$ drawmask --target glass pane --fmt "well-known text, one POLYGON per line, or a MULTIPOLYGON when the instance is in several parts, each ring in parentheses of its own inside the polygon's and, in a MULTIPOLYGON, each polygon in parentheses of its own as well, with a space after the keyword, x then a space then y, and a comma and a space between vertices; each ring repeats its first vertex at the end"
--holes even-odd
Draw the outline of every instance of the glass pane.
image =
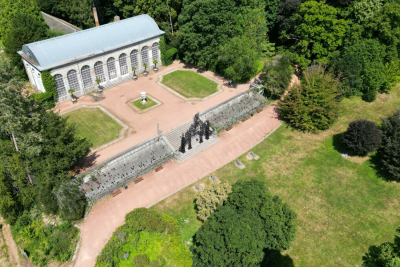
POLYGON ((125 75, 128 74, 128 69, 126 57, 126 54, 121 54, 119 58, 119 62, 120 66, 121 75, 125 75))
POLYGON ((65 89, 64 83, 62 75, 58 74, 53 77, 55 77, 55 81, 57 94, 57 98, 60 98, 67 95, 67 93, 65 89))
POLYGON ((106 81, 103 68, 102 61, 101 63, 100 61, 95 64, 95 73, 96 79, 100 79, 102 83, 106 81))
POLYGON ((88 88, 93 86, 93 85, 90 72, 90 67, 86 65, 86 66, 83 67, 81 71, 82 78, 83 80, 84 88, 88 88))
POLYGON ((130 58, 131 56, 131 66, 135 66, 138 70, 139 66, 138 57, 138 52, 137 50, 133 50, 131 53, 130 58))
POLYGON ((115 63, 115 59, 112 57, 107 60, 107 64, 108 74, 110 80, 115 78, 117 77, 115 63))
POLYGON ((142 60, 142 64, 145 63, 149 64, 148 52, 148 48, 147 46, 143 48, 141 52, 142 60))
POLYGON ((153 60, 159 60, 159 54, 158 43, 154 43, 152 47, 152 52, 153 60))
POLYGON ((67 74, 67 78, 69 86, 70 89, 74 89, 75 91, 79 91, 80 89, 79 83, 78 81, 77 74, 76 70, 70 70, 67 74))

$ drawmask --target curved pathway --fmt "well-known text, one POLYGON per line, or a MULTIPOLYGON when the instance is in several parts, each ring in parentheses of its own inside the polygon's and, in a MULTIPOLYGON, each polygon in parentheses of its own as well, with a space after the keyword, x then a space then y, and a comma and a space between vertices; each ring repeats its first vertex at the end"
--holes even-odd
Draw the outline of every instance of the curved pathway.
POLYGON ((102 249, 112 235, 116 228, 124 223, 125 215, 136 208, 151 206, 172 194, 191 184, 228 163, 249 150, 268 134, 281 124, 276 113, 276 107, 271 105, 260 113, 255 114, 251 119, 240 123, 234 127, 231 131, 222 133, 220 137, 220 141, 197 155, 182 163, 174 161, 165 165, 163 170, 159 172, 152 172, 144 176, 144 180, 136 185, 132 184, 120 194, 113 198, 106 198, 100 201, 94 206, 85 220, 81 227, 81 245, 74 266, 77 267, 90 267, 95 265, 97 255, 102 249))

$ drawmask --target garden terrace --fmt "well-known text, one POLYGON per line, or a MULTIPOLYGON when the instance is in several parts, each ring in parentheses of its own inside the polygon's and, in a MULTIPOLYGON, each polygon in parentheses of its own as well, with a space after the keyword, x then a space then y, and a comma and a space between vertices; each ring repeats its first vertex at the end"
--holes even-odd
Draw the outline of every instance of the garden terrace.
POLYGON ((267 102, 264 97, 257 92, 253 90, 249 90, 239 95, 232 98, 207 111, 202 113, 200 117, 203 121, 209 120, 212 126, 218 130, 222 130, 234 124, 238 121, 248 116, 250 116, 260 109, 267 105, 267 102))
POLYGON ((162 137, 156 137, 148 141, 138 145, 131 149, 101 165, 82 174, 83 183, 82 188, 89 202, 92 203, 115 190, 127 184, 133 180, 151 171, 172 158, 173 152, 171 149, 162 137))

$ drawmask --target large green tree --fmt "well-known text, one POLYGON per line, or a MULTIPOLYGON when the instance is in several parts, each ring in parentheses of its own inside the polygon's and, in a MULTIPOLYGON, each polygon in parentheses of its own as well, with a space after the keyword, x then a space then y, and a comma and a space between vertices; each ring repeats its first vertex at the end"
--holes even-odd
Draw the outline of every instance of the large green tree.
POLYGON ((45 22, 40 12, 40 9, 36 1, 37 0, 17 0, 13 1, 7 0, 0 0, 0 38, 3 40, 6 33, 10 28, 12 22, 17 13, 21 13, 27 15, 33 16, 37 20, 43 23, 45 22))
POLYGON ((386 46, 387 53, 385 59, 386 62, 397 59, 398 57, 400 46, 400 3, 387 3, 372 13, 373 14, 361 22, 353 24, 348 32, 348 39, 352 42, 361 38, 372 39, 377 39, 382 44, 386 46))
POLYGON ((224 205, 219 207, 200 228, 194 237, 193 245, 191 248, 193 255, 193 266, 258 266, 264 259, 269 257, 264 253, 268 250, 273 250, 280 251, 289 248, 291 241, 293 241, 295 233, 295 222, 296 214, 276 196, 270 195, 264 184, 254 180, 252 181, 240 181, 232 186, 232 191, 224 205))
POLYGON ((381 131, 382 129, 382 147, 378 151, 378 156, 382 163, 384 169, 389 175, 389 179, 397 181, 400 181, 400 110, 397 110, 393 115, 386 118, 382 120, 381 131))
POLYGON ((19 71, 19 75, 22 77, 26 76, 24 67, 22 61, 21 56, 17 52, 21 50, 24 44, 30 43, 42 40, 47 38, 47 27, 44 22, 29 14, 18 12, 13 17, 9 25, 8 31, 4 34, 3 41, 6 55, 10 60, 13 65, 18 67, 19 71))
POLYGON ((337 101, 338 87, 339 81, 335 79, 331 73, 326 73, 322 67, 318 65, 312 65, 305 73, 301 85, 296 85, 292 87, 288 94, 284 96, 284 101, 279 102, 279 114, 293 127, 305 131, 316 132, 322 130, 327 130, 330 126, 338 118, 338 108, 337 101))
POLYGON ((59 11, 62 17, 67 21, 81 28, 85 29, 90 28, 95 26, 94 16, 92 10, 92 0, 58 0, 56 1, 58 8, 59 6, 59 11))
POLYGON ((178 18, 178 24, 180 25, 179 38, 181 40, 180 51, 183 55, 183 59, 200 67, 210 69, 214 71, 217 69, 219 51, 219 47, 229 42, 233 37, 246 36, 249 40, 253 42, 252 48, 259 52, 267 49, 266 34, 267 29, 265 7, 265 2, 257 0, 252 1, 214 0, 196 0, 194 1, 184 0, 182 11, 178 18))
POLYGON ((235 37, 225 44, 220 49, 218 60, 218 65, 219 71, 224 77, 229 79, 237 83, 250 81, 249 80, 257 74, 258 62, 258 55, 257 51, 253 48, 252 43, 249 38, 244 37, 235 37), (240 57, 236 55, 241 55, 240 57))
POLYGON ((344 51, 340 57, 338 53, 336 53, 330 65, 341 79, 343 83, 343 91, 348 96, 362 94, 364 100, 370 102, 374 101, 379 90, 384 89, 386 78, 386 72, 384 64, 384 58, 386 54, 385 47, 376 40, 368 39, 362 39, 354 42, 352 45, 345 47, 344 51))
MULTIPOLYGON (((3 159, 5 177, 3 181, 4 188, 13 188, 13 194, 17 194, 18 198, 13 199, 27 210, 33 201, 47 213, 57 214, 59 210, 56 193, 63 181, 69 181, 70 177, 66 173, 81 159, 89 152, 90 144, 87 140, 75 137, 75 127, 67 123, 66 119, 52 112, 46 112, 36 100, 27 96, 22 87, 22 83, 17 79, 4 75, 3 67, 0 67, 0 132, 1 140, 4 140, 0 154, 3 159)), ((65 195, 71 194, 64 190, 60 190, 65 195)), ((83 202, 79 201, 74 204, 82 203, 84 208, 83 202)))
POLYGON ((385 242, 378 246, 370 246, 366 255, 362 257, 363 261, 362 267, 396 267, 400 266, 400 228, 399 228, 395 237, 393 243, 389 242, 385 242))
POLYGON ((68 124, 66 119, 53 112, 43 113, 41 117, 42 129, 40 133, 42 140, 40 144, 41 150, 39 154, 31 158, 30 164, 35 174, 35 182, 37 186, 39 202, 43 205, 44 211, 48 213, 58 213, 58 205, 56 195, 54 191, 60 186, 63 181, 67 179, 65 173, 73 168, 73 166, 87 154, 91 145, 86 139, 77 138, 75 134, 76 133, 74 125, 68 124))
POLYGON ((311 1, 307 1, 300 5, 299 11, 293 15, 291 19, 295 25, 293 31, 284 31, 281 37, 283 39, 295 40, 295 42, 292 46, 293 56, 296 61, 302 69, 305 69, 310 63, 314 61, 322 63, 327 63, 332 56, 332 53, 342 46, 344 37, 348 26, 347 21, 339 18, 337 9, 323 2, 311 1))
POLYGON ((240 33, 236 27, 236 8, 234 0, 196 0, 194 1, 184 0, 182 12, 178 19, 180 25, 180 36, 181 40, 180 52, 183 53, 183 59, 188 62, 195 64, 203 68, 208 68, 212 70, 216 70, 219 46, 228 42, 233 37, 240 33))
MULTIPOLYGON (((39 143, 42 138, 39 133, 41 128, 40 121, 41 108, 36 101, 28 97, 28 93, 22 89, 23 84, 16 77, 10 80, 0 84, 0 132, 7 135, 13 142, 16 152, 31 156, 36 155, 40 152, 41 148, 39 143)), ((0 67, 0 78, 4 72, 0 67)))
POLYGON ((264 65, 262 74, 260 77, 263 84, 266 96, 274 99, 281 97, 290 84, 294 70, 291 62, 289 56, 285 55, 278 55, 273 61, 268 62, 264 65))

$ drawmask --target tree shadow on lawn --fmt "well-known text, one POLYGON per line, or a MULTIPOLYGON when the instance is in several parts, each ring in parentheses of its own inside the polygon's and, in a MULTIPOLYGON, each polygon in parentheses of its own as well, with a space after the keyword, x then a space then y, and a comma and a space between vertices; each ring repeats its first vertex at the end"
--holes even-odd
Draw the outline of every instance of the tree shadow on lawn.
POLYGON ((391 174, 386 171, 382 162, 380 154, 377 152, 371 156, 370 159, 371 166, 376 172, 377 176, 381 178, 386 181, 390 182, 392 181, 396 181, 391 174))
MULTIPOLYGON (((368 162, 370 165, 375 171, 378 177, 386 181, 394 181, 393 177, 386 171, 382 163, 380 153, 376 152, 370 156, 368 162)), ((353 157, 360 156, 353 153, 352 153, 348 150, 346 148, 342 142, 342 139, 343 133, 338 133, 340 134, 335 134, 333 137, 332 144, 335 150, 342 154, 347 154, 353 157)))
POLYGON ((342 154, 347 154, 353 156, 357 156, 353 154, 345 147, 345 146, 342 141, 342 139, 343 133, 341 133, 333 135, 332 144, 335 150, 342 154))
POLYGON ((266 250, 265 253, 263 261, 260 263, 260 267, 294 267, 294 265, 293 261, 289 255, 282 255, 280 251, 274 250, 266 250))

